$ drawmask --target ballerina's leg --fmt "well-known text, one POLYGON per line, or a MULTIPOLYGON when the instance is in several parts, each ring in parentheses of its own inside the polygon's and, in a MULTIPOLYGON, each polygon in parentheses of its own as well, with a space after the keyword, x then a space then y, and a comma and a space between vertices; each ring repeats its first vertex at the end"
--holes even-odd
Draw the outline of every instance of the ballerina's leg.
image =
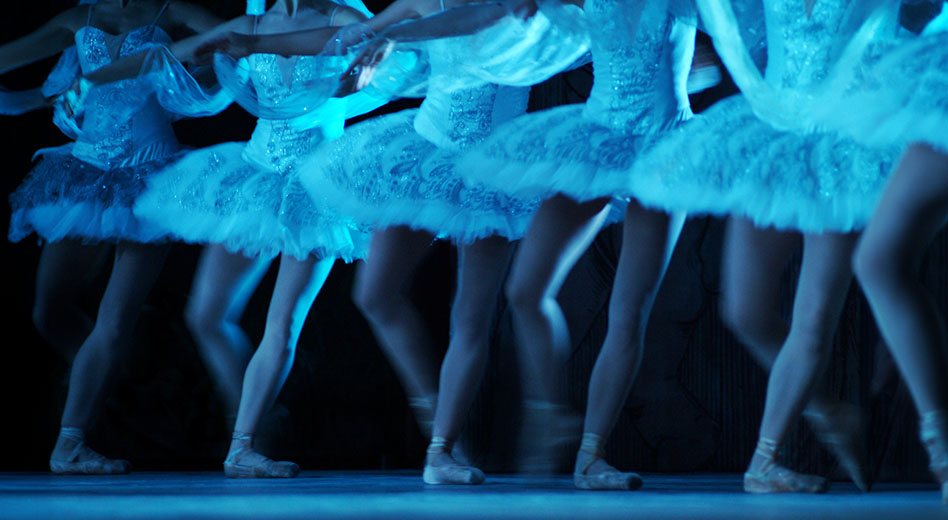
POLYGON ((627 398, 641 363, 648 317, 675 245, 684 223, 684 215, 672 216, 662 212, 649 210, 633 201, 627 206, 623 232, 623 242, 609 305, 609 322, 607 334, 591 375, 582 443, 575 463, 574 480, 577 486, 584 489, 638 489, 643 481, 637 474, 620 472, 605 461, 603 451, 605 440, 609 437, 627 398))
POLYGON ((302 261, 283 254, 280 259, 280 263, 276 281, 269 305, 262 341, 248 364, 242 386, 240 403, 233 437, 229 452, 224 464, 226 474, 231 477, 246 478, 273 477, 294 477, 300 470, 293 462, 275 462, 255 451, 253 447, 253 438, 264 414, 272 407, 291 369, 298 340, 310 308, 328 276, 335 259, 321 259, 311 256, 302 261))
POLYGON ((427 253, 434 237, 429 232, 414 230, 401 225, 373 232, 369 257, 357 273, 353 291, 353 299, 365 316, 406 391, 417 420, 426 437, 430 437, 437 391, 437 361, 434 356, 434 344, 423 317, 406 292, 406 286, 427 253))
POLYGON ((78 305, 83 294, 93 283, 96 277, 106 269, 112 247, 104 243, 85 244, 75 239, 66 239, 43 245, 38 266, 32 320, 38 332, 67 362, 72 362, 78 350, 93 328, 94 319, 78 305))
POLYGON ((249 258, 238 253, 233 253, 220 245, 210 245, 204 249, 198 264, 185 313, 186 321, 195 340, 202 359, 223 398, 229 422, 233 423, 240 401, 242 382, 247 365, 253 352, 253 345, 239 322, 249 300, 271 262, 269 259, 249 258))
POLYGON ((50 460, 51 469, 58 473, 126 473, 131 468, 127 461, 107 459, 84 444, 84 433, 91 424, 106 388, 111 381, 116 364, 128 350, 135 326, 147 296, 159 276, 169 246, 131 243, 125 242, 117 246, 111 275, 100 303, 94 327, 78 351, 71 370, 70 384, 62 420, 62 428, 50 460))
POLYGON ((579 203, 563 195, 558 195, 542 202, 517 250, 505 290, 511 308, 520 362, 524 402, 524 422, 520 442, 522 469, 544 471, 549 470, 554 446, 564 440, 563 424, 550 424, 562 420, 554 390, 555 356, 565 356, 570 344, 566 322, 556 297, 569 272, 595 238, 607 215, 608 198, 579 203))
POLYGON ((855 245, 856 234, 825 233, 805 235, 803 258, 793 308, 791 327, 785 343, 774 363, 768 382, 766 403, 757 447, 745 477, 745 490, 758 493, 777 492, 824 492, 829 484, 825 478, 795 473, 777 463, 777 450, 783 442, 815 390, 828 362, 832 349, 832 341, 852 277, 850 258, 855 245))
POLYGON ((875 215, 864 233, 855 256, 855 270, 875 316, 881 332, 909 389, 922 420, 921 434, 930 455, 931 467, 942 486, 943 500, 948 501, 948 361, 944 318, 920 280, 921 265, 929 245, 948 219, 948 154, 940 153, 925 145, 917 145, 909 148, 885 190, 875 215))
MULTIPOLYGON (((769 372, 789 333, 789 327, 782 314, 782 273, 799 243, 799 234, 759 228, 747 219, 732 218, 728 221, 722 261, 723 304, 725 321, 761 367, 769 372)), ((868 490, 869 478, 863 413, 858 407, 831 397, 825 384, 818 383, 804 414, 820 440, 835 456, 860 489, 868 490)))
POLYGON ((453 458, 451 448, 460 434, 475 397, 487 363, 491 325, 510 255, 511 245, 507 239, 500 237, 490 237, 459 248, 458 285, 451 312, 451 340, 442 365, 432 441, 428 450, 423 478, 427 484, 478 484, 484 480, 484 474, 479 469, 462 464, 453 458))

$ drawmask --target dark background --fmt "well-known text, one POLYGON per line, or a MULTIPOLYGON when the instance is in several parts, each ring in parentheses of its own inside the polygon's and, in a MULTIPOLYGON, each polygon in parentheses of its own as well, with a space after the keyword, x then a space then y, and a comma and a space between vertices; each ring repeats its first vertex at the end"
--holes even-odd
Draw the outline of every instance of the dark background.
MULTIPOLYGON (((642 370, 607 450, 618 467, 647 471, 743 471, 755 445, 767 378, 720 322, 718 302, 722 221, 700 217, 687 223, 653 313, 642 370)), ((421 467, 425 444, 407 408, 403 391, 348 296, 355 267, 338 263, 314 305, 298 348, 296 362, 274 410, 267 416, 258 443, 267 454, 294 459, 307 469, 381 469, 421 467)), ((131 459, 137 469, 220 469, 229 436, 220 406, 181 317, 200 248, 176 245, 139 324, 134 353, 123 363, 97 427, 88 433, 92 443, 107 455, 131 459)), ((68 368, 31 326, 34 276, 40 249, 32 237, 18 244, 2 242, 4 294, 9 304, 3 315, 2 386, 2 470, 44 470, 58 427, 67 382, 68 368)), ((890 480, 927 479, 924 455, 917 441, 916 413, 883 348, 863 298, 853 286, 836 339, 833 366, 827 376, 836 395, 864 406, 870 415, 872 458, 879 477, 890 480)), ((619 226, 604 229, 567 281, 560 298, 570 323, 573 343, 570 358, 559 374, 560 390, 578 413, 583 410, 589 373, 605 333, 606 308, 621 237, 619 226)), ((491 348, 491 362, 464 437, 476 462, 491 470, 509 470, 517 427, 517 372, 509 319, 501 300, 491 348)), ((65 143, 46 111, 0 120, 5 165, 4 190, 10 194, 30 168, 34 149, 65 143)), ((437 243, 411 290, 428 318, 433 333, 445 346, 456 255, 450 244, 437 243)), ((178 122, 180 141, 196 147, 249 137, 255 121, 236 107, 215 118, 178 122)), ((8 3, 0 23, 4 42, 24 34, 72 3, 47 1, 8 3)), ((836 475, 836 466, 801 422, 783 451, 791 468, 836 475)), ((590 78, 586 70, 535 89, 531 102, 533 108, 580 101, 590 78)), ((925 267, 926 281, 942 304, 948 297, 948 241, 940 236, 925 267)), ((253 339, 259 340, 274 275, 272 268, 250 303, 242 322, 253 339)), ((54 61, 49 60, 0 77, 5 88, 38 86, 54 61)), ((206 3, 223 18, 241 13, 245 3, 232 0, 206 3)), ((734 89, 729 82, 693 100, 700 109, 734 89)), ((93 313, 105 281, 104 276, 84 302, 93 313)), ((789 311, 795 270, 785 273, 784 293, 789 311)), ((408 100, 382 108, 381 113, 413 105, 408 100)), ((563 449, 563 469, 569 468, 572 445, 563 449)), ((385 0, 368 4, 376 12, 385 0)))

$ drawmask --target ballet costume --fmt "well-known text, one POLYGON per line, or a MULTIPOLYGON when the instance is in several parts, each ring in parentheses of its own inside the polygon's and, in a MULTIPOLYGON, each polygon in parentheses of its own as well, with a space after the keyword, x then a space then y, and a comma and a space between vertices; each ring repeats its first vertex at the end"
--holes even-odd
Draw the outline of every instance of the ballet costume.
MULTIPOLYGON (((330 99, 309 113, 309 125, 286 119, 279 120, 259 119, 248 143, 224 143, 187 153, 181 160, 149 179, 148 187, 134 206, 135 215, 144 220, 160 225, 177 239, 189 242, 218 244, 249 257, 273 257, 284 253, 301 260, 313 254, 321 258, 340 258, 348 262, 363 256, 367 238, 360 229, 326 204, 319 204, 308 196, 300 182, 300 160, 319 148, 320 144, 342 135, 346 114, 346 99, 330 99)), ((314 56, 301 56, 288 59, 270 54, 256 54, 249 57, 250 81, 260 103, 275 106, 306 88, 306 83, 319 75, 324 59, 314 56)))
MULTIPOLYGON (((785 102, 785 106, 759 106, 747 96, 756 94, 741 82, 743 71, 731 70, 745 93, 722 100, 682 127, 664 137, 637 163, 635 180, 643 186, 644 203, 695 214, 731 215, 749 219, 758 227, 813 233, 849 233, 863 228, 874 210, 899 150, 865 146, 839 133, 814 131, 803 114, 809 107, 804 101, 796 108, 792 100, 803 99, 798 93, 821 88, 837 71, 832 50, 843 27, 849 5, 848 0, 817 0, 809 18, 794 0, 765 0, 768 62, 761 85, 778 94, 769 99, 785 102)), ((734 51, 716 28, 705 18, 723 57, 734 51)))
MULTIPOLYGON (((179 145, 171 125, 171 117, 159 104, 146 79, 134 78, 96 87, 90 90, 85 101, 81 130, 75 142, 61 147, 41 150, 36 155, 42 158, 10 198, 12 213, 8 237, 15 242, 34 232, 44 241, 51 242, 66 238, 76 238, 87 242, 104 241, 154 242, 163 240, 167 235, 159 227, 135 217, 131 207, 144 189, 148 177, 174 160, 179 145)), ((81 72, 88 74, 118 59, 157 44, 169 44, 170 38, 157 24, 157 17, 155 23, 133 29, 125 35, 113 35, 88 24, 76 32, 76 46, 81 72)))
POLYGON ((581 202, 604 197, 638 197, 629 180, 631 166, 654 139, 693 117, 687 95, 687 80, 693 52, 696 20, 693 9, 681 2, 619 2, 592 0, 583 6, 590 30, 590 47, 595 73, 592 90, 586 104, 566 105, 522 116, 499 128, 489 139, 466 154, 458 165, 463 177, 473 182, 482 182, 512 195, 545 199, 561 193, 581 202))
POLYGON ((451 58, 435 52, 429 57, 431 70, 425 99, 420 107, 374 118, 348 127, 341 138, 324 144, 301 167, 302 182, 314 200, 327 201, 365 228, 374 229, 403 226, 427 231, 441 238, 464 244, 495 235, 514 240, 522 236, 536 206, 534 201, 515 198, 480 184, 462 181, 454 166, 461 152, 483 141, 498 125, 525 112, 529 90, 521 87, 504 87, 472 79, 478 87, 451 89, 442 86, 457 83, 448 64, 451 58))

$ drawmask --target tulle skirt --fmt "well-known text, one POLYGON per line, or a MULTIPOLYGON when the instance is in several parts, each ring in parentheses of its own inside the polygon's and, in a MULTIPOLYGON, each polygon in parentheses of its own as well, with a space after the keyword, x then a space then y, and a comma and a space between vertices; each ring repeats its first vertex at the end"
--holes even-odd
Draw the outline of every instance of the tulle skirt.
POLYGON ((44 241, 51 242, 67 238, 79 239, 87 242, 104 241, 130 241, 144 243, 161 241, 167 238, 167 233, 159 226, 136 218, 132 210, 133 204, 145 189, 147 179, 179 158, 176 145, 160 143, 139 150, 121 166, 104 169, 72 156, 72 145, 39 152, 42 158, 14 193, 9 198, 12 211, 8 239, 17 242, 34 232, 44 241))
MULTIPOLYGON (((630 172, 637 159, 663 131, 647 135, 627 134, 592 121, 584 116, 584 104, 561 106, 519 117, 497 129, 486 142, 466 153, 458 164, 458 170, 467 182, 480 182, 517 197, 547 199, 559 193, 581 201, 607 197, 636 197, 635 184, 630 181, 630 172)), ((673 128, 678 122, 670 122, 673 128)))
POLYGON ((251 256, 272 257, 282 253, 301 259, 314 255, 324 258, 340 258, 348 262, 364 256, 368 238, 352 222, 326 206, 319 206, 307 195, 294 172, 282 173, 243 155, 247 144, 232 142, 192 151, 172 166, 151 177, 146 190, 134 205, 135 215, 164 229, 176 238, 187 242, 220 244, 233 252, 251 256))
POLYGON ((522 236, 536 207, 535 201, 515 198, 477 183, 467 183, 461 180, 455 168, 458 155, 455 151, 440 149, 417 133, 412 125, 417 110, 408 110, 371 119, 348 128, 342 138, 326 143, 300 167, 302 181, 314 199, 329 201, 364 226, 375 229, 396 226, 403 226, 426 230, 440 237, 463 243, 495 235, 516 239, 522 236))
POLYGON ((746 217, 758 226, 812 233, 829 232, 849 232, 863 228, 872 214, 898 155, 898 150, 865 147, 836 133, 798 133, 777 130, 755 116, 749 104, 740 96, 733 96, 718 103, 680 128, 668 134, 638 161, 631 177, 638 186, 637 197, 645 205, 671 210, 746 217))
POLYGON ((936 33, 899 43, 884 53, 884 57, 866 69, 857 69, 859 73, 853 75, 845 85, 831 90, 827 99, 821 100, 818 109, 817 122, 823 126, 846 133, 861 142, 874 146, 905 145, 913 143, 927 143, 948 154, 948 33, 936 33))

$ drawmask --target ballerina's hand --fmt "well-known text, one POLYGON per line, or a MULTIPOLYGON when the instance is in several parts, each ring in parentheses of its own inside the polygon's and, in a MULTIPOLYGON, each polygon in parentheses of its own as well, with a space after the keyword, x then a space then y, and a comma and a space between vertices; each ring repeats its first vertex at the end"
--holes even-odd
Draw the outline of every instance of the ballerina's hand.
POLYGON ((380 63, 388 57, 394 49, 395 42, 387 38, 378 38, 369 42, 366 46, 354 60, 343 74, 340 89, 350 84, 351 92, 357 92, 363 89, 370 83, 380 63))
POLYGON ((230 32, 225 36, 208 41, 199 46, 195 51, 195 60, 197 64, 208 64, 212 63, 214 53, 224 53, 236 59, 242 58, 254 53, 253 49, 255 41, 253 36, 234 32, 230 32))

